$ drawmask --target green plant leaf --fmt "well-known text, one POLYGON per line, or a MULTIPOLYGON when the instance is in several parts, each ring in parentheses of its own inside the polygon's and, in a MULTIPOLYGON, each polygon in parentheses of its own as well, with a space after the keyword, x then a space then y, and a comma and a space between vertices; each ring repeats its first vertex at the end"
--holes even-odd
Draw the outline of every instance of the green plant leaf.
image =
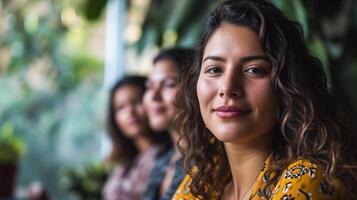
POLYGON ((12 123, 7 121, 2 126, 0 130, 0 150, 1 148, 0 155, 0 163, 10 164, 15 163, 26 154, 26 147, 24 141, 19 137, 14 134, 14 127, 12 123))

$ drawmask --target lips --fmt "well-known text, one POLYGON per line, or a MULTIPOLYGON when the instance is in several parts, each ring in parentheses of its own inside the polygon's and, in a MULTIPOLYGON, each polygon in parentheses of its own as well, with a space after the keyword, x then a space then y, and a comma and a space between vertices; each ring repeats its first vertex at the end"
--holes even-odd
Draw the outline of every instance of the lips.
POLYGON ((165 112, 165 108, 163 107, 153 107, 149 109, 149 112, 154 115, 157 115, 162 113, 165 112))
POLYGON ((220 117, 223 118, 232 118, 239 117, 248 113, 252 111, 249 109, 243 109, 236 106, 229 106, 223 105, 225 106, 220 106, 212 110, 220 117))

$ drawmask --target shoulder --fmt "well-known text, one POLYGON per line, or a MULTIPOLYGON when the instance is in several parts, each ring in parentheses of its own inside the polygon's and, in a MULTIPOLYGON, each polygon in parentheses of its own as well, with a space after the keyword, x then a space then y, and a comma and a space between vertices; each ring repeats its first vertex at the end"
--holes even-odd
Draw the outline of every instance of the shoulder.
POLYGON ((316 180, 321 178, 323 170, 321 166, 307 159, 301 159, 292 163, 288 166, 284 172, 284 177, 283 175, 282 180, 286 179, 287 180, 316 180))
POLYGON ((314 162, 307 159, 301 159, 292 163, 285 169, 280 178, 275 188, 272 193, 272 200, 283 199, 334 199, 332 189, 329 188, 326 183, 324 174, 324 170, 322 166, 314 162))
POLYGON ((166 170, 172 154, 171 150, 169 150, 155 159, 155 162, 153 167, 150 173, 149 184, 151 188, 154 188, 159 187, 166 173, 166 170))
MULTIPOLYGON (((185 199, 194 200, 198 200, 203 199, 198 197, 197 197, 192 194, 191 191, 190 187, 192 183, 192 179, 190 175, 188 174, 186 174, 182 180, 173 196, 172 200, 180 200, 185 199)), ((198 171, 197 167, 194 167, 190 170, 195 173, 198 171)))
POLYGON ((174 200, 189 199, 195 199, 193 195, 191 193, 190 189, 190 185, 192 181, 191 177, 188 175, 186 175, 179 186, 174 195, 172 199, 174 200))

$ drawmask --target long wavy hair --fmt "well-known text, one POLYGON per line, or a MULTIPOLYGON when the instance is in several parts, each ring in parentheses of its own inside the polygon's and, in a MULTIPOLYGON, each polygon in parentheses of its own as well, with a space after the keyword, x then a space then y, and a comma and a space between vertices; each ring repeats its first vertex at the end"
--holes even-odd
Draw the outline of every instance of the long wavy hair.
POLYGON ((181 149, 185 155, 185 169, 192 179, 191 190, 192 194, 203 199, 210 199, 214 196, 221 195, 225 187, 232 179, 229 165, 223 143, 217 140, 214 136, 205 126, 199 108, 199 104, 196 92, 196 85, 199 76, 202 58, 206 44, 214 32, 223 22, 235 25, 248 27, 259 35, 260 42, 272 66, 271 77, 271 86, 278 103, 278 121, 276 125, 276 133, 272 146, 272 156, 273 166, 267 173, 270 178, 263 191, 266 198, 270 197, 272 186, 276 184, 284 169, 290 164, 298 159, 305 158, 317 163, 323 167, 327 185, 333 188, 343 195, 344 199, 357 199, 357 191, 353 188, 357 182, 356 161, 356 151, 355 138, 342 122, 341 118, 338 114, 334 101, 328 87, 322 63, 309 52, 304 40, 302 28, 300 24, 289 19, 278 9, 270 3, 262 0, 229 0, 224 2, 209 15, 205 33, 199 46, 195 62, 186 73, 180 85, 178 95, 178 106, 180 111, 177 117, 177 122, 184 145, 181 149))
MULTIPOLYGON (((112 149, 109 155, 106 160, 108 165, 114 165, 119 163, 128 171, 134 160, 139 152, 133 140, 125 135, 122 131, 118 126, 115 120, 115 113, 114 100, 115 92, 119 89, 125 86, 133 86, 138 88, 141 92, 141 100, 145 90, 146 78, 141 76, 126 76, 120 80, 115 83, 110 90, 108 108, 106 124, 107 126, 107 133, 108 133, 112 143, 112 149)), ((168 134, 157 133, 152 130, 148 127, 148 132, 144 135, 154 143, 162 146, 162 151, 166 151, 171 145, 170 139, 168 134)))

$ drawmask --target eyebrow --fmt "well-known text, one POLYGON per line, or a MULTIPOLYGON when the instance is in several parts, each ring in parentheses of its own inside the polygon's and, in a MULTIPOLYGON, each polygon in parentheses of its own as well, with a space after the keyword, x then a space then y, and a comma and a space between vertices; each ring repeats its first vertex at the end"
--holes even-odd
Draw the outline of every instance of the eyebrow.
POLYGON ((244 62, 242 63, 249 62, 255 60, 264 60, 268 62, 269 64, 270 62, 270 61, 267 56, 263 55, 253 55, 251 56, 247 56, 240 59, 240 62, 244 62))
POLYGON ((208 56, 204 58, 203 61, 204 62, 207 60, 213 60, 223 62, 227 61, 223 58, 218 56, 208 56))
MULTIPOLYGON (((173 75, 169 76, 163 78, 156 82, 164 82, 168 80, 172 80, 177 81, 178 79, 178 77, 173 75)), ((154 79, 155 80, 148 78, 145 84, 151 84, 157 81, 154 79)))
MULTIPOLYGON (((267 56, 263 55, 253 55, 251 56, 247 56, 240 59, 240 62, 244 62, 242 63, 249 62, 255 60, 264 60, 270 63, 270 61, 267 56)), ((208 56, 204 58, 203 61, 204 63, 207 60, 213 60, 223 62, 227 61, 226 60, 225 58, 217 56, 208 56)))

